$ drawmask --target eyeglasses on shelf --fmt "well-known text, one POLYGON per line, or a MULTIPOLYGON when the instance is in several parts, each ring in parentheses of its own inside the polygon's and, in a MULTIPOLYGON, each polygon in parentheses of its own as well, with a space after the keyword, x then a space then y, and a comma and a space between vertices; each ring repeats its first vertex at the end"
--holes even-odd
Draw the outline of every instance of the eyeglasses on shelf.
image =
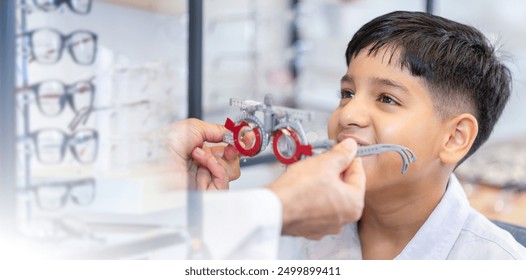
POLYGON ((49 211, 61 209, 66 205, 69 200, 79 206, 86 206, 92 203, 95 197, 95 180, 92 178, 85 178, 77 180, 57 182, 46 182, 33 185, 24 190, 26 190, 34 193, 38 207, 42 210, 49 211))
POLYGON ((86 164, 95 162, 98 151, 98 132, 92 129, 80 129, 70 134, 68 134, 59 129, 51 128, 47 128, 31 132, 28 137, 25 137, 24 140, 31 141, 35 149, 36 157, 40 163, 49 165, 58 164, 64 160, 66 152, 68 149, 76 160, 80 163, 86 164))
POLYGON ((39 9, 48 12, 57 11, 63 4, 67 4, 70 10, 75 13, 84 15, 88 14, 91 10, 92 0, 33 0, 34 5, 39 9))
POLYGON ((26 94, 30 94, 35 100, 41 114, 51 117, 61 115, 67 103, 74 113, 78 114, 83 111, 92 109, 95 91, 95 86, 90 79, 76 82, 72 84, 66 84, 57 80, 50 80, 41 82, 17 89, 17 92, 21 92, 26 94))
POLYGON ((82 244, 85 247, 86 243, 90 246, 97 245, 101 245, 106 243, 106 238, 98 234, 93 230, 91 225, 83 221, 71 218, 44 218, 32 219, 29 223, 22 225, 21 232, 24 236, 32 239, 36 241, 59 245, 59 244, 78 245, 82 244))
POLYGON ((28 42, 31 56, 29 62, 35 61, 44 64, 52 64, 56 63, 61 59, 64 49, 66 49, 77 64, 84 65, 89 65, 94 63, 97 51, 97 35, 91 31, 83 30, 76 30, 67 35, 62 34, 60 31, 50 28, 33 29, 23 34, 23 36, 28 39, 28 42))

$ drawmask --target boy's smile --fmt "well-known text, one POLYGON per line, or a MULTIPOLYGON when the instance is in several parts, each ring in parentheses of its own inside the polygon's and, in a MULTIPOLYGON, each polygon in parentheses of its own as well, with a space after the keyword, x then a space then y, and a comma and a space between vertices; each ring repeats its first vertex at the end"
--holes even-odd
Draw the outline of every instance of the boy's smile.
POLYGON ((367 49, 361 52, 351 60, 347 73, 343 77, 341 83, 341 92, 342 98, 339 105, 330 118, 328 129, 329 138, 339 142, 346 138, 353 138, 358 144, 363 146, 376 144, 395 144, 407 147, 413 150, 418 160, 409 167, 408 173, 401 175, 400 170, 402 162, 400 156, 394 152, 362 158, 367 177, 367 187, 369 191, 383 185, 401 184, 406 185, 412 181, 433 174, 433 168, 440 164, 438 154, 440 146, 447 141, 441 132, 444 122, 435 111, 430 94, 422 79, 412 76, 406 68, 400 67, 396 53, 391 59, 391 49, 382 49, 376 54, 367 55, 367 49))

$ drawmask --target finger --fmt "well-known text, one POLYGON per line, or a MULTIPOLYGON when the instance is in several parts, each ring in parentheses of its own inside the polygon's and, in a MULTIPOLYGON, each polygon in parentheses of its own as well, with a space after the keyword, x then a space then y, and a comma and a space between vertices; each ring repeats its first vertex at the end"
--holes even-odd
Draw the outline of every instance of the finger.
POLYGON ((209 157, 213 156, 217 158, 223 158, 225 152, 226 146, 223 146, 217 145, 215 146, 210 146, 196 147, 193 152, 197 153, 198 154, 193 154, 191 155, 195 158, 193 159, 199 159, 204 165, 204 161, 208 159, 209 157))
POLYGON ((199 157, 199 164, 204 167, 208 169, 209 169, 212 174, 212 175, 217 174, 214 176, 218 176, 226 172, 223 172, 225 171, 220 169, 222 169, 220 164, 219 164, 218 160, 213 154, 211 150, 206 148, 202 149, 204 153, 200 159, 199 157))
POLYGON ((320 156, 324 162, 326 164, 330 166, 335 170, 336 170, 340 173, 347 169, 347 168, 351 163, 356 156, 357 148, 357 144, 355 140, 348 138, 334 146, 331 150, 321 155, 320 156))
POLYGON ((240 166, 239 157, 234 159, 230 161, 226 161, 225 159, 217 159, 222 168, 222 170, 224 170, 227 175, 227 182, 235 180, 239 178, 241 174, 240 171, 240 166))
POLYGON ((239 159, 235 158, 234 160, 228 161, 214 156, 211 147, 206 147, 200 148, 198 147, 194 149, 192 154, 193 158, 198 164, 204 168, 208 169, 211 174, 212 180, 218 184, 218 189, 228 189, 228 184, 230 180, 234 180, 240 177, 239 159))
POLYGON ((190 119, 191 124, 195 124, 196 129, 195 132, 200 134, 203 140, 209 142, 214 143, 218 143, 223 141, 223 136, 224 134, 227 130, 223 125, 215 124, 205 122, 198 119, 190 119))
POLYGON ((198 164, 202 166, 206 166, 208 158, 213 157, 213 156, 209 149, 204 148, 206 147, 200 148, 201 147, 196 147, 192 152, 192 157, 198 164))
POLYGON ((241 174, 240 173, 240 160, 239 153, 235 147, 231 146, 227 146, 224 151, 224 155, 222 159, 220 162, 225 168, 228 172, 228 175, 231 181, 239 178, 241 174))
POLYGON ((347 185, 347 198, 349 202, 352 206, 346 214, 350 214, 344 218, 344 222, 354 222, 360 219, 363 212, 366 186, 366 178, 362 163, 362 158, 356 158, 351 164, 348 169, 344 173, 344 181, 347 185))
POLYGON ((224 154, 224 159, 227 161, 238 160, 239 158, 239 152, 234 146, 230 145, 229 145, 225 147, 224 154))
POLYGON ((188 180, 187 178, 188 189, 191 190, 196 191, 197 189, 197 185, 196 181, 198 169, 199 168, 197 163, 194 162, 196 161, 192 161, 192 163, 189 168, 188 171, 188 180))
POLYGON ((204 142, 218 143, 223 141, 223 135, 227 130, 223 125, 207 123, 197 119, 193 118, 177 122, 171 125, 164 134, 165 135, 169 150, 183 160, 187 160, 191 151, 198 146, 202 146, 204 142))
POLYGON ((205 152, 212 154, 219 162, 222 166, 227 172, 229 180, 234 180, 240 177, 240 170, 238 153, 234 146, 210 146, 208 147, 202 147, 205 152), (207 152, 208 148, 211 152, 207 152))
POLYGON ((364 168, 363 169, 362 159, 358 157, 354 159, 349 167, 345 170, 344 175, 344 182, 345 182, 350 185, 354 188, 360 191, 360 193, 364 193, 365 191, 366 179, 364 168))
POLYGON ((241 139, 243 146, 244 147, 248 149, 252 148, 255 144, 256 136, 252 129, 251 131, 248 132, 244 134, 243 138, 241 139))
POLYGON ((210 172, 212 176, 212 180, 215 185, 216 190, 217 189, 228 189, 228 187, 229 177, 227 173, 227 169, 222 165, 219 162, 216 157, 210 157, 207 162, 206 166, 210 172))
POLYGON ((200 167, 199 167, 197 171, 196 183, 197 191, 205 191, 207 190, 210 183, 211 181, 212 183, 212 177, 210 173, 206 168, 200 167))
POLYGON ((226 146, 205 146, 207 147, 203 147, 204 150, 208 149, 212 155, 213 154, 216 158, 223 158, 226 146))

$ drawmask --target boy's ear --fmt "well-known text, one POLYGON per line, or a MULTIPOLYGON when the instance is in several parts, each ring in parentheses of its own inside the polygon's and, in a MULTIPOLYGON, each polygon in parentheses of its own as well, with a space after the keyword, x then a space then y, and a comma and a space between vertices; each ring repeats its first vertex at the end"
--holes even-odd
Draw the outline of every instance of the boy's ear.
POLYGON ((439 155, 440 158, 443 163, 452 164, 458 163, 469 151, 473 144, 478 133, 478 122, 474 116, 466 113, 455 117, 447 121, 446 128, 446 139, 439 155))

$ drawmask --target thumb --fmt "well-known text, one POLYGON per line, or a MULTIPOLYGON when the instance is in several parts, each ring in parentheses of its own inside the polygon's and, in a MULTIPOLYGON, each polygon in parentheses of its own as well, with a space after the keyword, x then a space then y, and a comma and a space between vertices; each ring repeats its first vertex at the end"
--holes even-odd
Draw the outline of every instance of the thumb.
POLYGON ((345 171, 349 166, 355 157, 357 150, 357 144, 355 140, 351 139, 346 139, 336 145, 329 151, 321 155, 325 157, 328 164, 334 168, 341 173, 345 171))
POLYGON ((362 163, 362 159, 360 158, 355 158, 352 162, 350 166, 345 170, 343 180, 344 178, 344 182, 359 190, 361 194, 365 192, 366 178, 364 169, 362 163))

